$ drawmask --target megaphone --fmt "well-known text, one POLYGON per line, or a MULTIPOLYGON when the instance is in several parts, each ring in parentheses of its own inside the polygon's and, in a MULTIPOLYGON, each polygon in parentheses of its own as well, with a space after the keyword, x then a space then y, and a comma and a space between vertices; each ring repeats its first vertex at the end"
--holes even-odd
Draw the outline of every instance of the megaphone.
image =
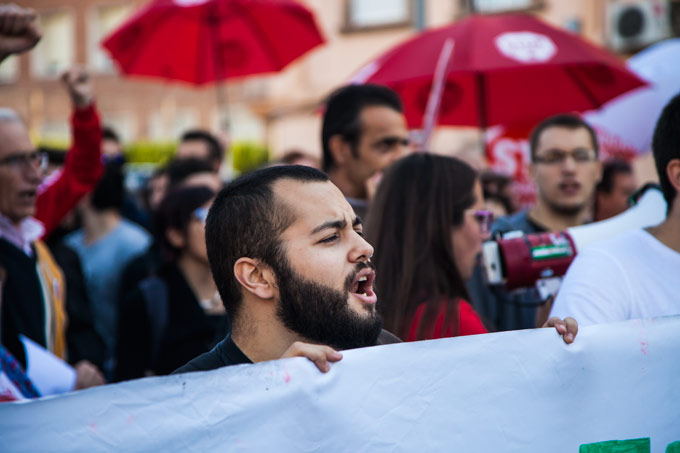
POLYGON ((569 266, 578 252, 601 240, 613 237, 627 231, 657 225, 666 218, 667 204, 658 185, 648 184, 635 195, 636 203, 626 211, 609 219, 571 228, 561 232, 529 234, 525 235, 521 232, 510 232, 497 239, 485 242, 483 246, 483 264, 488 284, 503 285, 509 290, 517 288, 537 286, 541 293, 556 292, 556 288, 542 288, 537 285, 543 280, 552 280, 565 274, 569 266))

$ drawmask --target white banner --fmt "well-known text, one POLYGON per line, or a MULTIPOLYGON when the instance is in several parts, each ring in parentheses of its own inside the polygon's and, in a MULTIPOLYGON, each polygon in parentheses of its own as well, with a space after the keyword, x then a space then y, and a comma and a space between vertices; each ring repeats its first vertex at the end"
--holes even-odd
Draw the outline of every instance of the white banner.
MULTIPOLYGON (((652 452, 664 452, 669 444, 680 440, 680 316, 582 328, 574 344, 566 345, 552 329, 509 332, 352 350, 326 374, 320 374, 312 363, 300 358, 229 367, 209 372, 145 379, 27 402, 0 404, 0 450, 5 451, 30 450, 125 451, 346 451, 577 452, 583 444, 648 437, 652 452)), ((582 451, 609 451, 605 449, 582 447, 582 451)))

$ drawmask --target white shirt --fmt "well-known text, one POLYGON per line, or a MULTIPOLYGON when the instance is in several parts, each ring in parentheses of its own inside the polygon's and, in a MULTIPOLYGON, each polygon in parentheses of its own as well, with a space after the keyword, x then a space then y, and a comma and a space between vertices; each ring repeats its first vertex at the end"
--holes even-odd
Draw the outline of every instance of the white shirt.
POLYGON ((666 246, 645 230, 635 230, 591 246, 578 254, 569 268, 558 293, 550 315, 561 317, 573 316, 581 326, 593 324, 676 314, 680 314, 680 254, 666 246))
POLYGON ((43 224, 39 221, 31 217, 27 217, 21 221, 18 228, 5 216, 0 213, 0 238, 5 239, 23 251, 29 256, 33 256, 31 245, 34 241, 42 237, 45 231, 43 224))

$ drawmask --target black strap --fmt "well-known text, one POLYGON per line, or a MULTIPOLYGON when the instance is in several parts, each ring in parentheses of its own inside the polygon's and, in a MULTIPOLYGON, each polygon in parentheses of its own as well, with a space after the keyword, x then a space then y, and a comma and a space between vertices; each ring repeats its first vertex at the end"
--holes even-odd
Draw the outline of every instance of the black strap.
POLYGON ((150 361, 151 369, 155 371, 157 363, 159 350, 167 328, 168 320, 168 294, 167 287, 164 281, 156 276, 151 276, 141 281, 139 285, 144 298, 147 314, 150 322, 152 343, 150 361))

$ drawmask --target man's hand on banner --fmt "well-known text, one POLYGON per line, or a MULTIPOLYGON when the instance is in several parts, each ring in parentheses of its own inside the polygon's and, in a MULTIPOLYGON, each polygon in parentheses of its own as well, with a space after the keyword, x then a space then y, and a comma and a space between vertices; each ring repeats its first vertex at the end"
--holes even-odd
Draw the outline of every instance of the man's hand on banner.
POLYGON ((298 342, 294 342, 284 353, 281 358, 304 357, 313 362, 321 372, 325 373, 329 371, 331 362, 337 362, 342 359, 342 354, 328 346, 298 342))
POLYGON ((87 360, 81 360, 74 367, 77 373, 75 389, 78 390, 106 384, 104 377, 96 366, 87 360))
POLYGON ((571 317, 567 317, 563 320, 557 317, 552 317, 545 322, 542 327, 545 328, 550 328, 554 327, 561 336, 566 344, 572 344, 578 332, 578 324, 576 320, 571 317))

